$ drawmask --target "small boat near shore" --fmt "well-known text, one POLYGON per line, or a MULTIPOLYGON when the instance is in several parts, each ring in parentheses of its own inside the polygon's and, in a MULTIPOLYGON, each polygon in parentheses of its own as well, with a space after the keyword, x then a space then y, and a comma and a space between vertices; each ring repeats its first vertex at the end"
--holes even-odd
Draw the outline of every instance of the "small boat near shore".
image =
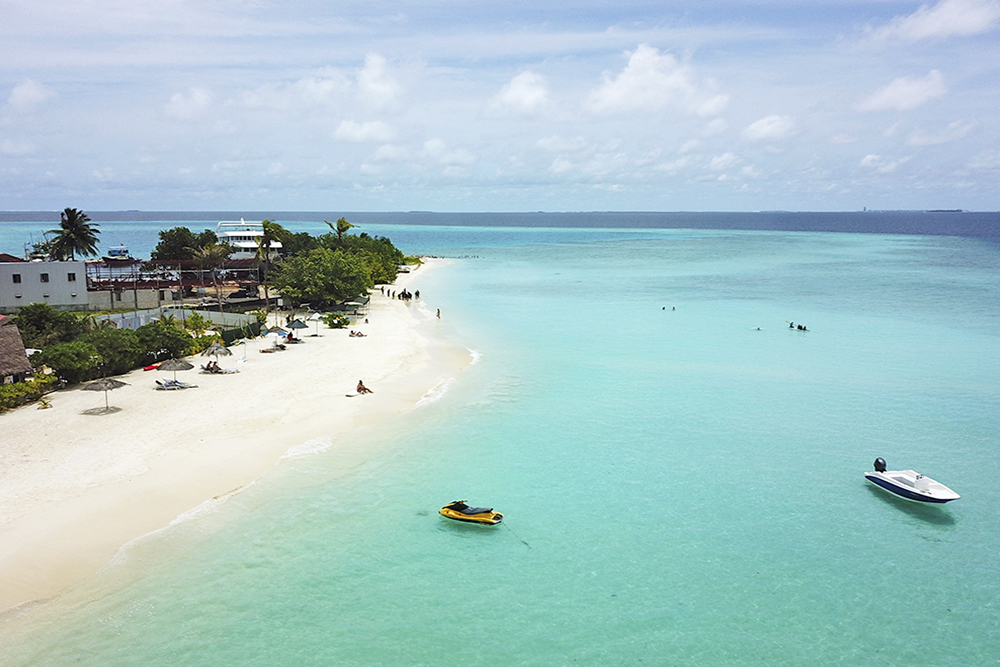
POLYGON ((942 504, 961 498, 953 490, 937 481, 912 470, 887 471, 885 460, 880 457, 875 460, 874 466, 875 470, 864 473, 866 480, 876 486, 899 497, 915 502, 937 504, 942 504))
POLYGON ((492 508, 472 507, 468 506, 464 500, 459 501, 455 501, 442 508, 439 512, 444 517, 458 521, 488 525, 495 525, 500 523, 503 518, 503 513, 495 512, 492 508))

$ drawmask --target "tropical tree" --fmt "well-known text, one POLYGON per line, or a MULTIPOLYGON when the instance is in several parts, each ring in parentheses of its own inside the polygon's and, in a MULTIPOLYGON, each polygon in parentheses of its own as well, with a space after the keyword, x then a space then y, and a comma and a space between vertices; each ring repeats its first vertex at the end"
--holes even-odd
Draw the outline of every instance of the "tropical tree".
POLYGON ((140 344, 145 351, 143 363, 151 363, 170 358, 179 358, 185 354, 192 341, 191 336, 185 332, 181 328, 161 317, 159 321, 154 321, 139 327, 135 331, 140 344))
POLYGON ((55 344, 31 356, 31 362, 34 367, 48 366, 54 370, 57 375, 70 383, 76 383, 94 376, 95 369, 103 360, 97 348, 92 344, 80 341, 72 341, 55 344))
POLYGON ((263 234, 256 238, 257 249, 254 258, 254 263, 258 269, 259 282, 264 285, 265 295, 265 311, 269 313, 268 275, 271 265, 277 254, 271 247, 274 242, 281 242, 291 235, 285 228, 271 220, 263 220, 262 224, 263 234))
POLYGON ((324 221, 337 235, 338 246, 341 246, 343 242, 343 235, 352 228, 356 226, 348 221, 343 217, 334 224, 328 221, 324 221))
POLYGON ((98 254, 97 245, 99 233, 96 225, 91 225, 89 217, 83 212, 73 208, 66 208, 61 214, 60 228, 48 232, 54 235, 51 247, 51 253, 57 260, 75 260, 75 254, 79 253, 83 256, 93 256, 98 254))
POLYGON ((318 248, 307 253, 286 259, 276 267, 272 275, 273 284, 286 296, 295 302, 309 302, 313 303, 342 301, 364 293, 374 285, 371 278, 369 265, 363 258, 340 251, 326 248, 318 248))
POLYGON ((218 243, 218 236, 211 230, 207 229, 200 233, 196 234, 186 227, 177 227, 160 231, 158 244, 151 254, 151 260, 187 260, 194 259, 193 250, 212 244, 218 243))
POLYGON ((101 375, 116 375, 125 373, 137 367, 145 357, 146 350, 142 346, 136 332, 128 329, 110 328, 103 328, 84 333, 76 339, 73 343, 87 343, 95 348, 102 361, 101 370, 101 375))
POLYGON ((231 248, 227 244, 211 243, 201 247, 190 249, 194 260, 198 262, 202 270, 211 269, 213 285, 216 293, 219 310, 223 312, 221 293, 216 274, 216 269, 223 267, 226 260, 231 252, 231 248))
POLYGON ((64 342, 69 342, 85 331, 85 324, 83 320, 74 314, 56 309, 46 303, 34 303, 20 307, 13 319, 19 330, 25 346, 31 348, 43 348, 49 345, 64 342))

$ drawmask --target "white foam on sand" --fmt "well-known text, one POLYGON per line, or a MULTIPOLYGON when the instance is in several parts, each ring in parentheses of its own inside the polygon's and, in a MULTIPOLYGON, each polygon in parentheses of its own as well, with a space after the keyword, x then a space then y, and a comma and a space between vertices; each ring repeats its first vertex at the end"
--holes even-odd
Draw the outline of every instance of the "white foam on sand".
POLYGON ((333 446, 334 436, 323 436, 312 439, 300 444, 290 447, 281 458, 281 460, 290 460, 309 456, 320 453, 329 449, 333 446))
POLYGON ((416 407, 421 407, 435 402, 444 397, 455 378, 449 378, 439 381, 436 385, 426 392, 416 403, 416 407))
POLYGON ((482 358, 482 354, 478 351, 473 349, 468 349, 469 353, 471 357, 470 365, 474 365, 478 363, 482 358))

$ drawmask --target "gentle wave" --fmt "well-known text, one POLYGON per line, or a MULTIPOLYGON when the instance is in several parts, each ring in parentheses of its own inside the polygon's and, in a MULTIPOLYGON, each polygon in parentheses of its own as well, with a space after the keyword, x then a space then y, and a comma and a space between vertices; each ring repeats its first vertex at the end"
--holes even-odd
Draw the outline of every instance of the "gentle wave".
POLYGON ((468 351, 472 359, 469 365, 474 365, 478 363, 481 359, 483 355, 478 350, 468 349, 468 351))
POLYGON ((300 444, 291 447, 281 456, 280 460, 290 460, 312 455, 328 450, 333 444, 333 436, 324 436, 318 438, 312 439, 300 444))
POLYGON ((165 526, 135 538, 122 545, 109 562, 109 566, 121 565, 127 561, 130 550, 133 546, 182 524, 190 522, 212 513, 219 509, 229 499, 253 486, 257 482, 251 482, 214 497, 177 516, 165 526))
POLYGON ((420 407, 440 400, 447 392, 450 386, 453 382, 455 378, 450 378, 441 381, 423 395, 416 403, 416 407, 420 407))

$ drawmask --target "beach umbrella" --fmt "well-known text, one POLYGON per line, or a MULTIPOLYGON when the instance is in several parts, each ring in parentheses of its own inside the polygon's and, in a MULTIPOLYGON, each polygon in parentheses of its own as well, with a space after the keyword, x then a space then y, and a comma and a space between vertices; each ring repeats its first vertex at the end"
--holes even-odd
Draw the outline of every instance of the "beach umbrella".
POLYGON ((232 356, 232 351, 224 345, 216 341, 211 344, 202 354, 202 356, 215 356, 217 361, 219 356, 232 356))
POLYGON ((310 320, 315 322, 315 333, 312 335, 317 337, 319 336, 318 331, 318 326, 319 322, 323 320, 323 314, 319 312, 315 312, 306 319, 310 320))
POLYGON ((288 325, 289 328, 295 330, 308 328, 308 325, 298 319, 296 319, 291 322, 288 325))
POLYGON ((287 334, 286 330, 279 326, 275 325, 266 330, 264 337, 273 336, 276 338, 273 342, 274 347, 278 347, 277 338, 287 334))
POLYGON ((106 404, 105 410, 108 411, 109 407, 107 395, 107 392, 127 385, 127 383, 110 378, 103 378, 83 387, 83 390, 92 391, 101 391, 105 392, 106 404))
POLYGON ((182 371, 191 369, 194 367, 192 363, 177 359, 170 359, 161 363, 158 368, 161 370, 173 371, 174 375, 173 379, 176 380, 176 373, 178 370, 182 371))

